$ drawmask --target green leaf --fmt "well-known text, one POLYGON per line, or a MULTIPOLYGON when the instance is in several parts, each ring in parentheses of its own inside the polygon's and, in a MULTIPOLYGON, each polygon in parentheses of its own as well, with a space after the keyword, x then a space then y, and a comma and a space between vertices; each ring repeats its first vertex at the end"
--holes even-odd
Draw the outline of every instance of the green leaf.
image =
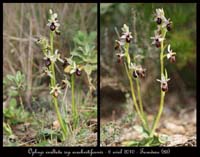
POLYGON ((8 80, 13 81, 14 81, 15 77, 14 79, 14 76, 13 76, 9 74, 8 73, 7 78, 8 80))
POLYGON ((9 90, 9 91, 8 95, 12 97, 18 96, 19 93, 18 92, 16 89, 13 89, 9 90))
POLYGON ((12 107, 15 108, 17 104, 17 102, 15 98, 11 98, 9 102, 9 106, 10 105, 9 107, 12 107))
POLYGON ((19 71, 17 71, 16 78, 15 78, 17 86, 21 81, 21 72, 19 71))
POLYGON ((91 75, 92 71, 98 70, 97 69, 97 65, 86 64, 84 67, 84 69, 87 74, 87 75, 91 75))

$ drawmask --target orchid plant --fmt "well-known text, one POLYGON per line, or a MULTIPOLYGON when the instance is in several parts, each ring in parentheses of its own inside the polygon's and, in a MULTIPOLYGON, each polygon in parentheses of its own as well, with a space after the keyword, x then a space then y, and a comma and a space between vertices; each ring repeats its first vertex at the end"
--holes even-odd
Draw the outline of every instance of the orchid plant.
MULTIPOLYGON (((166 44, 165 43, 166 33, 170 31, 172 27, 172 23, 170 19, 166 19, 163 9, 156 9, 156 13, 154 15, 154 20, 157 24, 157 29, 154 33, 154 37, 151 37, 152 41, 152 44, 156 46, 156 48, 160 49, 160 79, 156 79, 160 84, 161 91, 160 94, 160 104, 158 112, 152 125, 150 127, 146 117, 146 113, 144 112, 143 105, 140 88, 140 84, 141 78, 144 78, 145 76, 146 69, 141 66, 143 65, 138 64, 135 59, 136 56, 132 59, 129 53, 129 49, 131 42, 132 38, 134 38, 128 27, 125 23, 122 28, 122 34, 119 38, 119 39, 115 41, 115 47, 118 63, 123 63, 125 68, 125 70, 129 80, 131 93, 135 109, 144 129, 148 135, 148 138, 151 139, 155 137, 155 131, 157 127, 163 110, 164 102, 165 95, 168 90, 168 82, 171 78, 168 78, 167 70, 164 63, 165 59, 167 59, 172 63, 174 63, 176 59, 175 58, 176 53, 171 49, 170 45, 168 45, 168 53, 165 53, 166 44)), ((152 142, 146 141, 145 145, 148 145, 153 142, 151 141, 152 142)), ((128 145, 132 145, 137 144, 139 143, 135 143, 131 142, 132 143, 128 143, 128 145)))
POLYGON ((47 26, 49 27, 50 31, 50 44, 47 38, 43 37, 39 39, 38 39, 37 43, 41 46, 42 52, 43 52, 45 57, 43 58, 45 62, 45 67, 43 67, 43 70, 46 75, 50 77, 50 93, 52 96, 53 103, 54 105, 58 120, 62 130, 63 135, 63 139, 65 139, 67 137, 68 133, 68 128, 63 119, 59 110, 58 97, 60 93, 61 95, 61 89, 58 83, 57 82, 56 78, 55 65, 57 61, 64 63, 64 60, 62 59, 61 58, 58 50, 56 49, 54 52, 54 37, 55 35, 59 35, 60 33, 59 29, 60 25, 59 20, 58 22, 58 17, 57 13, 53 13, 52 9, 50 9, 49 12, 49 17, 47 26))
MULTIPOLYGON (((50 44, 47 38, 41 37, 37 42, 41 47, 42 51, 44 55, 45 67, 43 67, 43 71, 46 76, 50 77, 50 95, 52 95, 52 98, 59 124, 62 130, 63 136, 64 141, 69 134, 69 126, 61 115, 59 108, 59 104, 58 99, 63 94, 62 89, 66 89, 66 86, 71 88, 71 100, 72 108, 71 106, 72 112, 72 129, 76 129, 79 123, 79 117, 77 105, 75 101, 75 78, 81 76, 82 72, 85 71, 87 75, 89 84, 89 89, 92 91, 97 89, 93 84, 92 81, 91 73, 97 69, 97 54, 95 48, 95 46, 91 44, 91 40, 87 41, 87 43, 82 43, 78 45, 78 48, 76 48, 71 52, 71 56, 67 58, 66 57, 62 57, 58 49, 54 49, 54 35, 60 35, 60 24, 58 20, 58 15, 50 9, 49 12, 49 17, 47 26, 49 27, 50 33, 50 44), (64 72, 62 77, 65 78, 61 82, 57 82, 56 75, 55 67, 57 62, 61 62, 64 68, 63 70, 64 72)), ((93 32, 92 41, 94 41, 95 34, 93 32)), ((79 36, 75 36, 75 38, 79 38, 79 36)))

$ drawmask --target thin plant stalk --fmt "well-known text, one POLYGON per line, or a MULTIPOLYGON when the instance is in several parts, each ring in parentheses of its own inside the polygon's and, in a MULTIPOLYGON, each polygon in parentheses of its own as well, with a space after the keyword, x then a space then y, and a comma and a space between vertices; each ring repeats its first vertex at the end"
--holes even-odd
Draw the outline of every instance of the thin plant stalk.
POLYGON ((139 81, 137 77, 136 79, 137 92, 138 94, 139 104, 140 110, 142 115, 144 116, 143 106, 142 101, 140 88, 139 81))
POLYGON ((125 63, 125 67, 127 75, 128 76, 131 89, 132 98, 135 106, 136 111, 138 114, 142 122, 144 127, 147 129, 148 128, 147 125, 146 121, 145 121, 143 116, 142 116, 137 103, 135 93, 133 86, 133 83, 132 78, 130 72, 129 72, 126 64, 125 63))
POLYGON ((73 124, 73 128, 74 130, 77 126, 78 122, 77 110, 75 102, 75 89, 74 91, 75 85, 75 76, 74 72, 71 76, 71 92, 72 96, 71 94, 72 102, 72 114, 73 124))
MULTIPOLYGON (((144 127, 146 127, 144 128, 148 130, 148 126, 146 121, 144 117, 144 116, 143 112, 142 114, 140 109, 139 107, 136 99, 135 92, 133 86, 133 82, 132 77, 130 71, 129 71, 127 66, 125 62, 125 67, 127 75, 128 76, 131 89, 132 97, 135 107, 136 111, 138 114, 143 124, 144 127)), ((125 48, 125 57, 126 55, 128 65, 130 65, 130 58, 128 50, 129 52, 129 43, 126 43, 125 48)))
MULTIPOLYGON (((63 138, 65 141, 65 139, 67 135, 67 131, 61 116, 58 106, 58 101, 57 97, 52 96, 53 98, 53 103, 56 111, 57 117, 63 133, 63 138)), ((50 67, 52 72, 51 83, 51 87, 54 87, 56 85, 55 72, 55 67, 53 61, 50 67)), ((50 32, 50 41, 51 55, 54 55, 53 47, 54 33, 55 32, 50 32)))
MULTIPOLYGON (((150 135, 151 138, 154 134, 156 129, 162 113, 163 112, 164 100, 165 96, 165 92, 162 91, 162 88, 161 90, 160 104, 159 108, 158 113, 152 126, 152 129, 150 135)), ((160 58, 161 74, 161 78, 164 73, 164 41, 165 40, 161 41, 161 49, 160 58)), ((165 31, 161 34, 163 34, 163 38, 165 38, 166 34, 166 30, 163 30, 165 31)))
POLYGON ((138 96, 139 102, 139 106, 141 113, 146 125, 145 125, 147 130, 149 131, 149 129, 150 129, 148 124, 147 119, 144 112, 142 100, 140 87, 139 80, 140 79, 136 78, 136 83, 138 96))

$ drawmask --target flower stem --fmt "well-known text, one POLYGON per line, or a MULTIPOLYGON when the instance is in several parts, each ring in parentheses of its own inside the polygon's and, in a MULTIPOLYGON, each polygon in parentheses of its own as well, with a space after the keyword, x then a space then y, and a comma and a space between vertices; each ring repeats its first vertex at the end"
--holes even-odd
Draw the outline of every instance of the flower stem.
POLYGON ((163 110, 164 102, 165 92, 161 91, 161 96, 159 110, 154 123, 151 131, 150 136, 151 138, 153 136, 156 129, 161 116, 163 110))
MULTIPOLYGON (((58 120, 63 132, 63 138, 65 141, 65 139, 67 135, 67 131, 61 116, 58 106, 58 101, 57 97, 51 96, 53 97, 53 101, 57 116, 58 120)), ((51 87, 54 87, 56 85, 55 70, 55 66, 53 62, 52 62, 50 67, 51 69, 52 74, 51 81, 51 87)), ((55 33, 51 31, 50 34, 50 41, 51 55, 54 55, 53 46, 54 34, 55 33)))
POLYGON ((74 72, 71 76, 71 92, 72 96, 71 94, 72 98, 72 112, 73 126, 74 130, 77 126, 78 122, 77 110, 75 102, 75 97, 74 88, 75 84, 74 86, 75 76, 75 75, 74 72))
POLYGON ((143 106, 142 102, 141 93, 140 89, 139 80, 137 77, 136 80, 137 91, 138 95, 139 103, 140 110, 142 115, 144 116, 143 106))
POLYGON ((131 75, 127 67, 126 63, 125 62, 125 67, 127 75, 128 76, 131 89, 132 98, 133 100, 136 111, 139 116, 141 120, 143 125, 145 128, 146 129, 148 130, 147 124, 145 120, 144 119, 143 115, 141 115, 138 105, 136 99, 135 92, 133 87, 133 83, 131 75))
MULTIPOLYGON (((163 112, 164 100, 165 96, 165 92, 161 91, 163 90, 161 89, 160 104, 158 113, 152 126, 152 129, 150 135, 151 138, 154 134, 156 129, 162 113, 163 112)), ((164 40, 161 42, 161 49, 160 58, 161 74, 161 79, 163 74, 164 76, 164 56, 163 58, 164 52, 164 40)), ((166 33, 167 32, 165 29, 163 30, 162 31, 163 38, 165 39, 166 33)))

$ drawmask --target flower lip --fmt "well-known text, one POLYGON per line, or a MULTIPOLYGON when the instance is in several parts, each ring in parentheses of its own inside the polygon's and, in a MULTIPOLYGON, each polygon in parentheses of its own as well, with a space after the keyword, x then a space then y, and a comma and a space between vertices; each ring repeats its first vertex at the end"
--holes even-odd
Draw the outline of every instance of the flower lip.
POLYGON ((114 46, 115 50, 116 50, 120 48, 122 44, 121 43, 120 41, 116 40, 115 41, 115 48, 114 46))
POLYGON ((117 57, 117 62, 120 63, 122 62, 122 58, 126 55, 124 53, 120 52, 121 53, 116 53, 116 55, 118 58, 117 57))
POLYGON ((77 76, 81 76, 81 71, 78 67, 76 70, 76 74, 77 76))

